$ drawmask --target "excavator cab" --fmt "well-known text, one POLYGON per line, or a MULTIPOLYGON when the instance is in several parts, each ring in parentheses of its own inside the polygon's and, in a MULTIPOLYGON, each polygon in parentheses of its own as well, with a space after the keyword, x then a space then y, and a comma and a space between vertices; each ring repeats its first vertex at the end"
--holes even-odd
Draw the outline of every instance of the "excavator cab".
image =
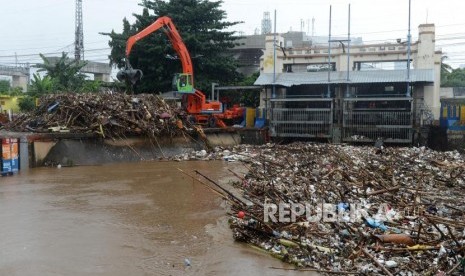
POLYGON ((174 75, 172 85, 173 83, 173 89, 180 93, 187 93, 185 94, 194 93, 195 91, 193 85, 193 78, 192 74, 188 73, 179 73, 174 75))

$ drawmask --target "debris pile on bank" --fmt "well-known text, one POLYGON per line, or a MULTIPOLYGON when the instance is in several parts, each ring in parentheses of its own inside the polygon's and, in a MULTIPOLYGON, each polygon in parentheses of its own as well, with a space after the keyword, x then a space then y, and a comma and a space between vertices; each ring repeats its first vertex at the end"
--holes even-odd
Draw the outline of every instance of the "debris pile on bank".
POLYGON ((253 207, 238 199, 231 200, 233 215, 230 221, 235 239, 251 244, 287 262, 295 264, 298 268, 322 272, 358 273, 372 275, 464 275, 465 263, 464 257, 465 249, 465 157, 456 152, 437 152, 422 148, 390 148, 384 149, 323 144, 298 144, 289 145, 241 146, 234 148, 233 153, 243 157, 242 162, 249 172, 237 184, 245 198, 253 202, 253 207))
POLYGON ((170 105, 158 96, 150 94, 139 95, 113 94, 69 94, 48 95, 41 98, 39 106, 30 113, 22 114, 13 121, 6 125, 6 129, 14 131, 53 132, 95 133, 105 137, 117 138, 127 135, 144 135, 151 137, 166 135, 171 136, 178 134, 186 124, 184 113, 177 106, 170 105))

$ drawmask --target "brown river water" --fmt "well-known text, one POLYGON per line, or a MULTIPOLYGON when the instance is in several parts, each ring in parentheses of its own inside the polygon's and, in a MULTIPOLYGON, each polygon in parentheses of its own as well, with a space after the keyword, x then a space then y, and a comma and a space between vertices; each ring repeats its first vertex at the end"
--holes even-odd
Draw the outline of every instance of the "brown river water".
POLYGON ((36 168, 11 177, 0 178, 0 275, 309 275, 308 273, 273 269, 269 267, 290 268, 278 260, 240 243, 234 242, 227 221, 225 202, 207 188, 179 172, 178 167, 189 173, 196 169, 215 180, 224 181, 232 175, 227 169, 233 169, 240 164, 217 161, 196 161, 192 162, 149 162, 63 168, 36 168), (185 266, 185 259, 189 260, 191 266, 185 266))

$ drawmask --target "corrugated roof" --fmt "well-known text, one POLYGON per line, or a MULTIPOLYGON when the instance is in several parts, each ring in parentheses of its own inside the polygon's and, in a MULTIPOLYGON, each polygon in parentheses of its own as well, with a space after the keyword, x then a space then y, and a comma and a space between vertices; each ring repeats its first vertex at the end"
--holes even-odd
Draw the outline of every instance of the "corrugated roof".
MULTIPOLYGON (((350 71, 350 81, 347 81, 347 75, 346 71, 337 71, 331 72, 329 84, 342 84, 351 83, 355 84, 372 83, 403 83, 407 81, 407 70, 375 70, 371 71, 350 71)), ((280 73, 276 74, 276 80, 275 85, 284 86, 288 87, 298 85, 328 84, 328 72, 307 72, 303 73, 280 73)), ((410 80, 412 83, 419 82, 434 82, 434 69, 414 69, 410 71, 410 80)), ((257 85, 273 85, 273 73, 262 73, 254 84, 257 85)))

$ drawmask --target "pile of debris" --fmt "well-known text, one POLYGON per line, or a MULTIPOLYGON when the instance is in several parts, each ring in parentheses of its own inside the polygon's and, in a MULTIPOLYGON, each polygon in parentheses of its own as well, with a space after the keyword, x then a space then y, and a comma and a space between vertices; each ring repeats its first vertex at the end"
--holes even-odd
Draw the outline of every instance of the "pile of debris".
MULTIPOLYGON (((204 149, 196 151, 194 150, 188 151, 174 156, 169 160, 178 161, 206 161, 221 160, 231 162, 242 160, 242 159, 247 157, 241 154, 235 154, 226 147, 217 146, 208 151, 204 149)), ((235 148, 241 147, 240 145, 235 148)))
POLYGON ((155 137, 163 135, 172 136, 179 134, 187 123, 185 114, 178 107, 169 104, 159 97, 151 94, 138 95, 114 94, 55 94, 45 96, 39 99, 40 105, 33 111, 19 116, 4 128, 14 131, 53 132, 95 133, 104 137, 116 138, 126 135, 144 135, 150 137, 155 137))
POLYGON ((386 275, 464 275, 465 265, 465 157, 456 152, 437 152, 422 148, 388 148, 358 147, 339 145, 298 143, 288 145, 240 146, 232 150, 233 154, 243 157, 241 161, 249 172, 243 177, 236 175, 242 180, 236 183, 249 203, 236 197, 231 200, 233 214, 230 221, 235 239, 259 248, 286 262, 295 264, 298 269, 324 273, 386 275))

